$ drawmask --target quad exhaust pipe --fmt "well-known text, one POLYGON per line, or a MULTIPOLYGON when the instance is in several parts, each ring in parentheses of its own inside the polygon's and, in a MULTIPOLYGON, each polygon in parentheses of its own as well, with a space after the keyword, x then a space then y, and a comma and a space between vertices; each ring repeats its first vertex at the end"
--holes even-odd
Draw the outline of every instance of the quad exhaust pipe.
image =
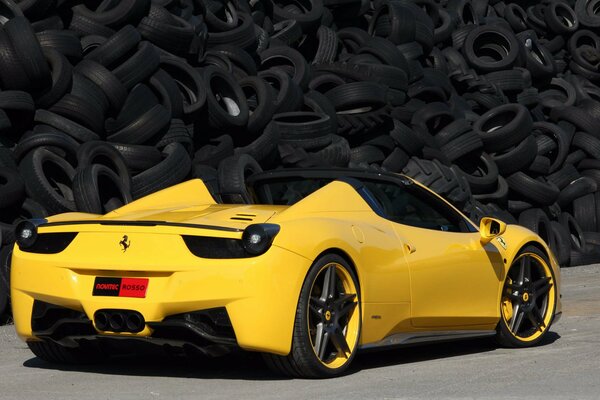
POLYGON ((145 320, 141 313, 131 310, 117 310, 103 309, 97 311, 94 315, 94 326, 100 331, 123 332, 138 333, 145 329, 145 320))

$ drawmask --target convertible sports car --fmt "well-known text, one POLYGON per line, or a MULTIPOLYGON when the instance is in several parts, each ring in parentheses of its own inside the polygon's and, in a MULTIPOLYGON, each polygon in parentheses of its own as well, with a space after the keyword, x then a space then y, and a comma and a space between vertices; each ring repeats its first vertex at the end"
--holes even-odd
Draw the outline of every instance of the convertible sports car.
POLYGON ((134 345, 159 347, 183 354, 198 353, 217 356, 235 348, 264 353, 269 366, 283 373, 303 377, 331 377, 345 372, 358 350, 415 343, 495 335, 503 346, 522 347, 538 344, 561 313, 559 268, 548 246, 534 232, 490 218, 483 218, 479 228, 442 198, 411 179, 401 175, 357 170, 322 170, 281 170, 252 175, 248 181, 248 194, 256 205, 217 204, 201 180, 192 180, 135 201, 105 215, 71 213, 21 223, 17 229, 18 245, 14 251, 12 269, 12 300, 16 330, 35 355, 48 361, 66 363, 89 362, 108 354, 131 350, 134 345))

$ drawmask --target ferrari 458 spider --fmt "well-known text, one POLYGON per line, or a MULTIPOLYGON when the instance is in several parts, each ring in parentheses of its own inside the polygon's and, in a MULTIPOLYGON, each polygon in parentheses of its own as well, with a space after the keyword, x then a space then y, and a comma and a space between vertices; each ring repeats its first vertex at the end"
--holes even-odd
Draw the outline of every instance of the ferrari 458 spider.
POLYGON ((344 372, 360 349, 495 335, 502 345, 520 347, 536 345, 561 313, 559 267, 545 242, 530 230, 490 218, 482 218, 479 228, 446 201, 410 178, 388 173, 331 169, 327 170, 281 170, 254 175, 247 181, 249 195, 255 204, 217 204, 201 180, 192 180, 156 193, 104 215, 69 213, 21 223, 17 230, 18 243, 13 256, 11 288, 16 330, 34 354, 47 361, 67 363, 88 362, 108 354, 145 346, 159 346, 176 352, 220 355, 234 348, 264 353, 268 365, 286 374, 304 377, 332 377, 344 372))

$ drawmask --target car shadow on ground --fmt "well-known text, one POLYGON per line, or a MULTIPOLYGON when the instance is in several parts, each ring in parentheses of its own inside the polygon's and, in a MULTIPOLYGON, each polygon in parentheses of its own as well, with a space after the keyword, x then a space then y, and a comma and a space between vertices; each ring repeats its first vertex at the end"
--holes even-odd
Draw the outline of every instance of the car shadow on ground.
MULTIPOLYGON (((97 374, 135 376, 154 376, 178 378, 250 380, 256 381, 267 380, 286 380, 290 378, 277 375, 269 370, 259 354, 247 352, 238 352, 217 358, 199 357, 195 358, 171 357, 163 355, 136 355, 114 357, 97 364, 70 366, 49 363, 35 357, 24 362, 23 367, 53 370, 85 372, 97 374)), ((473 339, 469 340, 397 348, 359 353, 347 373, 348 376, 362 370, 423 362, 460 356, 496 351, 499 347, 493 339, 473 339)), ((556 332, 549 332, 539 346, 549 345, 561 337, 556 332)))

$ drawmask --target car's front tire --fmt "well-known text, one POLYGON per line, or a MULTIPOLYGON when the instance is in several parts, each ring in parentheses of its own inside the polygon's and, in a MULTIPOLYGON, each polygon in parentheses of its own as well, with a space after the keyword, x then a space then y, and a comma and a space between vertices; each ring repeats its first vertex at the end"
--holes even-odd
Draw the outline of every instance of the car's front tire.
POLYGON ((504 282, 500 305, 501 318, 497 330, 497 338, 500 344, 507 347, 527 347, 537 345, 547 333, 553 320, 556 307, 557 290, 554 275, 547 256, 535 246, 526 246, 519 253, 512 262, 504 282))
POLYGON ((309 378, 325 378, 338 376, 347 370, 357 351, 361 327, 360 291, 357 278, 345 259, 335 254, 326 254, 314 262, 305 279, 299 298, 294 326, 291 352, 286 357, 265 353, 265 359, 270 367, 276 371, 291 376, 309 378))

